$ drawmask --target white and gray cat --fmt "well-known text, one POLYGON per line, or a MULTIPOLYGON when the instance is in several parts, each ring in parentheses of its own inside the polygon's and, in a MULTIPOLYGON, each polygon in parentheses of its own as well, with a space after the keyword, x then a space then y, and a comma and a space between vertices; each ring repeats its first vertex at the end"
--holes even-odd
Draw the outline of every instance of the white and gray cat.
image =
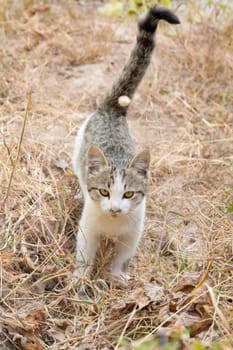
POLYGON ((101 236, 116 237, 115 251, 111 269, 112 273, 127 278, 125 271, 129 260, 134 256, 138 243, 143 231, 146 205, 146 193, 148 182, 148 174, 150 159, 150 154, 148 149, 136 153, 135 145, 129 133, 126 117, 128 107, 126 103, 120 103, 120 96, 126 96, 131 99, 145 72, 150 62, 151 55, 154 48, 154 36, 158 23, 161 19, 173 24, 179 24, 179 18, 168 9, 160 6, 153 6, 139 22, 139 31, 136 44, 119 78, 98 108, 96 112, 89 116, 78 132, 75 145, 73 160, 74 171, 78 178, 84 198, 84 206, 77 235, 77 268, 74 272, 76 276, 84 275, 89 277, 90 275, 101 236))

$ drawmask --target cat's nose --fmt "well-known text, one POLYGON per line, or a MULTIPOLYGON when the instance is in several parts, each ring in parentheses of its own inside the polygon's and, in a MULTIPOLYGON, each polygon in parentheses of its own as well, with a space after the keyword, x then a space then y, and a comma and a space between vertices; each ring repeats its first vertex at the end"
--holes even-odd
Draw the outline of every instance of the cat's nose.
POLYGON ((121 209, 116 207, 112 207, 110 210, 111 213, 113 214, 117 214, 121 212, 122 210, 121 209))

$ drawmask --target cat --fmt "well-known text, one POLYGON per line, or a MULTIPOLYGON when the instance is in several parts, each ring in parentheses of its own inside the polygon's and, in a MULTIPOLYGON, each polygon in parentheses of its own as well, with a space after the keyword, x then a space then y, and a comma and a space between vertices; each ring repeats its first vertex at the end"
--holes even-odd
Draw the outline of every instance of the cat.
POLYGON ((84 199, 84 205, 77 234, 77 268, 74 272, 74 276, 86 276, 90 277, 97 249, 102 236, 117 238, 115 245, 115 252, 111 266, 111 273, 127 279, 126 268, 130 260, 134 256, 138 243, 143 232, 146 206, 146 193, 148 184, 150 157, 150 153, 147 148, 137 153, 135 145, 130 135, 126 118, 128 106, 138 85, 142 79, 149 64, 154 47, 154 38, 158 23, 161 19, 173 24, 180 23, 178 17, 168 9, 158 5, 151 8, 138 23, 139 31, 136 44, 119 78, 113 86, 111 91, 106 96, 100 104, 96 112, 90 115, 78 131, 74 148, 73 163, 74 172, 77 176, 84 199))

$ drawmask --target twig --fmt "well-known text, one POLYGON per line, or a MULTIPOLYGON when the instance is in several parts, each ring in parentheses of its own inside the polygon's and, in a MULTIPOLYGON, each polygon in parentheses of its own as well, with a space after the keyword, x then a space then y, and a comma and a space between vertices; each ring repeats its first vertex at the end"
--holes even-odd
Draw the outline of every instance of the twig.
POLYGON ((214 259, 211 259, 208 264, 207 268, 203 275, 201 277, 194 289, 196 290, 197 289, 201 287, 208 277, 210 271, 212 266, 213 260, 214 259))
POLYGON ((21 149, 21 147, 25 131, 27 121, 32 98, 32 89, 31 89, 28 94, 28 98, 26 110, 24 117, 23 124, 18 145, 16 158, 12 163, 12 158, 11 160, 12 166, 12 170, 9 181, 6 194, 3 202, 5 206, 6 201, 9 196, 11 186, 13 179, 13 178, 17 164, 19 157, 21 149))
POLYGON ((219 317, 222 322, 224 329, 227 334, 232 334, 233 331, 231 327, 223 313, 218 306, 218 305, 215 294, 212 287, 210 287, 206 282, 205 284, 208 290, 212 304, 215 309, 216 313, 219 317))
POLYGON ((118 340, 117 344, 114 349, 114 350, 118 350, 119 347, 121 343, 124 336, 125 332, 133 318, 137 310, 137 306, 135 306, 130 315, 128 319, 120 336, 118 340))

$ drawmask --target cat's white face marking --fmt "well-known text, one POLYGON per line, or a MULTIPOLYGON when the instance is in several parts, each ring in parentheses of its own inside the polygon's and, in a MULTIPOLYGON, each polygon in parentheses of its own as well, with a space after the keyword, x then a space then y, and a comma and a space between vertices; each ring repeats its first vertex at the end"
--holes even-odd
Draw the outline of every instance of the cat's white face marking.
POLYGON ((122 177, 118 171, 114 179, 114 182, 111 187, 109 191, 109 197, 105 197, 101 196, 100 199, 100 205, 103 212, 108 214, 112 217, 117 217, 121 215, 124 215, 128 213, 132 207, 132 199, 128 199, 124 198, 124 193, 125 193, 123 180, 122 177))
POLYGON ((95 203, 100 208, 102 212, 114 218, 129 214, 141 204, 145 195, 148 178, 148 171, 150 156, 147 150, 138 153, 129 164, 122 168, 121 166, 109 165, 107 160, 102 151, 96 146, 91 146, 87 155, 87 191, 88 195, 95 203))

